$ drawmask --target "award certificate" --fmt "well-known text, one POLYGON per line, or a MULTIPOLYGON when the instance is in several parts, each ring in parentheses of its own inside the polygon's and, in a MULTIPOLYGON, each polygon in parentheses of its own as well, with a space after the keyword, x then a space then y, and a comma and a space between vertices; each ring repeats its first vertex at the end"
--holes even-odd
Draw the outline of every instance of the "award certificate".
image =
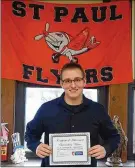
POLYGON ((91 163, 91 157, 88 156, 88 148, 90 148, 90 133, 88 132, 80 133, 65 133, 53 134, 49 134, 49 144, 52 148, 52 153, 50 156, 50 165, 90 165, 91 163))

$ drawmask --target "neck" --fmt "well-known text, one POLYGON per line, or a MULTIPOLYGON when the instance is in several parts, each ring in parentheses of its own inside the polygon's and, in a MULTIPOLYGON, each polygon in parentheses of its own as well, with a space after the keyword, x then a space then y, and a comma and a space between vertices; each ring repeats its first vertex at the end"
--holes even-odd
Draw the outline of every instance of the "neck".
POLYGON ((72 99, 69 97, 65 95, 64 98, 65 102, 69 105, 78 105, 82 104, 83 100, 83 95, 80 96, 80 97, 73 99, 72 99))

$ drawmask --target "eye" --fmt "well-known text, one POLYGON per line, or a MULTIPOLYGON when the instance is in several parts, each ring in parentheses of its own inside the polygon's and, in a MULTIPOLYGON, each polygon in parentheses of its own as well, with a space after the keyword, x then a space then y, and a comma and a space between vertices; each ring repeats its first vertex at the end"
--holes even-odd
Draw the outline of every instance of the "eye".
POLYGON ((66 79, 65 82, 66 83, 70 83, 72 81, 70 79, 66 79))
POLYGON ((81 78, 75 78, 74 81, 79 82, 83 79, 81 78))
POLYGON ((57 36, 62 37, 63 37, 63 34, 59 33, 56 33, 57 36))

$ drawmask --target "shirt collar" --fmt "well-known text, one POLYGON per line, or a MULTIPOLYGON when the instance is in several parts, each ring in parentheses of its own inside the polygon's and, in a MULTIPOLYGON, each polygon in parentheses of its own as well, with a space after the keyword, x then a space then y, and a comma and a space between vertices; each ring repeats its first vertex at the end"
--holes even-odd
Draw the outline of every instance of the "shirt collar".
MULTIPOLYGON (((90 105, 91 100, 85 97, 83 93, 83 104, 82 102, 83 106, 87 106, 90 105)), ((64 105, 65 103, 64 97, 65 93, 63 93, 59 98, 57 101, 58 104, 64 105)))

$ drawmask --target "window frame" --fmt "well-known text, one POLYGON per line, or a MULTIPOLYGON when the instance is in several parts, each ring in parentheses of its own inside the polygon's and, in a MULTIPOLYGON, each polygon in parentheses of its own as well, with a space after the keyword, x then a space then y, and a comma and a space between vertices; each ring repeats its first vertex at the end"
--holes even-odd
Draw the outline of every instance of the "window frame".
POLYGON ((134 109, 135 105, 134 102, 135 96, 134 98, 135 84, 135 79, 134 82, 129 84, 128 87, 128 117, 127 132, 128 141, 127 148, 127 156, 128 160, 131 160, 135 158, 135 154, 133 154, 133 120, 134 116, 132 115, 135 115, 134 113, 134 109))
MULTIPOLYGON (((48 88, 60 88, 62 87, 55 86, 41 85, 29 83, 24 82, 16 81, 15 104, 15 116, 14 131, 20 133, 20 136, 21 144, 24 145, 24 138, 25 122, 25 113, 22 112, 25 112, 25 105, 26 89, 27 87, 31 87, 48 88)), ((98 96, 98 102, 104 106, 107 112, 108 112, 108 86, 102 86, 98 87, 88 87, 84 89, 98 89, 98 93, 97 98, 98 96)), ((31 158, 35 158, 37 157, 34 153, 30 151, 31 152, 26 152, 26 157, 31 158)))

